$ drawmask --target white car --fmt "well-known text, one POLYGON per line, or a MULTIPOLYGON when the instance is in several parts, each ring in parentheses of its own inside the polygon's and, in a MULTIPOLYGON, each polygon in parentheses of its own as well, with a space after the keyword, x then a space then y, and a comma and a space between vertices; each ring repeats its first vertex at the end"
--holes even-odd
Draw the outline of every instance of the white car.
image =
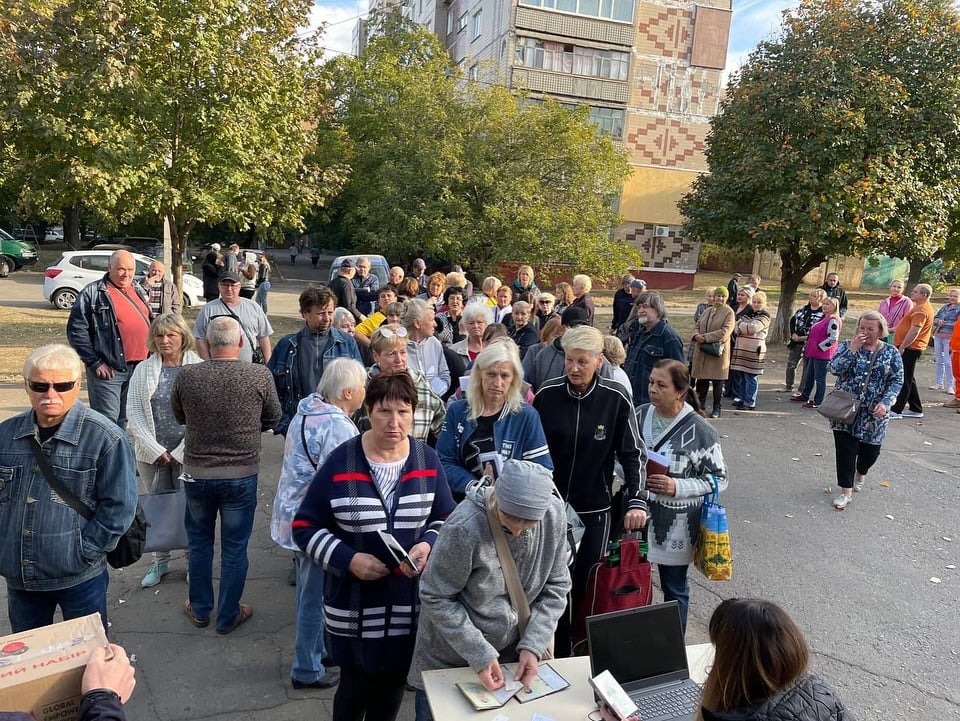
MULTIPOLYGON (((59 309, 69 310, 75 303, 81 290, 90 283, 101 279, 107 271, 109 259, 114 250, 65 251, 57 263, 47 268, 44 275, 43 297, 59 309)), ((200 279, 189 273, 183 273, 183 306, 198 306, 204 304, 203 285, 200 279)), ((143 280, 153 259, 144 255, 134 253, 137 280, 143 280)))

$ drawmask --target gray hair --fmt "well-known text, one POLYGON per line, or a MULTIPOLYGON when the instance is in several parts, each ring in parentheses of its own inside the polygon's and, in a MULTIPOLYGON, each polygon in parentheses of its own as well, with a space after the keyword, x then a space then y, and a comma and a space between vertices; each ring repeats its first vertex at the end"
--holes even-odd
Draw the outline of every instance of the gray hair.
POLYGON ((567 329, 561 338, 561 345, 564 351, 578 350, 590 353, 599 356, 602 354, 604 346, 603 339, 603 334, 597 329, 591 326, 585 325, 567 329))
POLYGON ((211 319, 206 332, 206 339, 210 347, 234 347, 239 345, 242 333, 241 325, 237 320, 232 317, 226 316, 219 316, 211 319))
POLYGON ((328 362, 316 389, 318 394, 329 403, 342 399, 343 391, 364 387, 366 383, 366 372, 362 364, 352 358, 340 357, 328 362))
POLYGON ((414 323, 422 318, 423 314, 428 310, 428 306, 425 300, 417 298, 407 300, 406 302, 401 320, 402 325, 408 330, 412 329, 414 323))
POLYGON ((880 325, 880 339, 883 340, 888 336, 889 332, 888 324, 886 318, 876 310, 867 310, 860 315, 857 325, 858 327, 864 321, 877 321, 880 325))
POLYGON ((531 304, 522 300, 520 300, 513 303, 512 308, 513 311, 519 310, 521 311, 530 311, 532 308, 531 304))
POLYGON ((500 338, 491 342, 482 349, 476 358, 470 374, 471 380, 466 392, 466 397, 468 402, 470 419, 475 420, 479 417, 484 408, 484 403, 481 378, 483 371, 498 363, 507 362, 512 366, 513 378, 505 396, 505 408, 510 412, 518 411, 523 400, 521 388, 523 380, 523 370, 519 355, 519 349, 515 342, 508 338, 500 338))
POLYGON ((48 344, 32 350, 26 357, 23 368, 23 376, 26 380, 33 370, 46 371, 53 371, 66 370, 71 371, 76 378, 80 378, 84 370, 83 362, 74 349, 68 345, 62 344, 48 344))
POLYGON ((571 283, 574 286, 578 286, 582 288, 586 294, 592 291, 592 280, 589 275, 582 274, 578 274, 573 276, 571 283))
POLYGON ((488 324, 493 323, 493 316, 492 312, 485 302, 472 302, 466 305, 461 317, 461 323, 466 324, 482 316, 488 324))
POLYGON ((931 285, 924 283, 920 283, 914 286, 914 290, 920 291, 922 293, 928 298, 932 295, 933 290, 931 285))
POLYGON ((341 323, 345 317, 349 317, 353 319, 352 313, 346 307, 337 307, 334 311, 332 319, 332 326, 339 329, 341 323))
POLYGON ((661 295, 655 291, 644 291, 637 296, 635 300, 635 304, 643 303, 647 305, 656 312, 660 320, 666 319, 667 315, 666 309, 661 295))

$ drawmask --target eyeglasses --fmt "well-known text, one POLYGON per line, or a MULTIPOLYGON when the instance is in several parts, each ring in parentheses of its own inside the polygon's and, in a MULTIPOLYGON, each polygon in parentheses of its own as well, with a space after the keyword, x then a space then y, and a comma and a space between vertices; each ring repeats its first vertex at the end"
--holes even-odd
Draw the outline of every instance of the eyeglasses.
POLYGON ((538 304, 541 305, 551 305, 552 303, 552 301, 546 300, 545 300, 538 301, 538 304))
POLYGON ((28 380, 26 382, 30 391, 41 394, 48 392, 51 386, 56 392, 61 393, 67 392, 73 389, 79 381, 79 378, 71 381, 59 382, 49 383, 51 382, 43 382, 28 380))
POLYGON ((383 338, 388 338, 396 336, 396 337, 403 338, 407 337, 408 333, 406 327, 400 326, 395 331, 389 328, 383 327, 377 328, 383 338))

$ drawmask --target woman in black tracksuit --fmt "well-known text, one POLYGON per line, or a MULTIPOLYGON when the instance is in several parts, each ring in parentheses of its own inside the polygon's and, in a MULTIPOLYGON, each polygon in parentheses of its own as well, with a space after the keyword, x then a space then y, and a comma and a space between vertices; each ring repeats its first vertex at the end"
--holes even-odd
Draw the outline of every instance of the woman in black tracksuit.
MULTIPOLYGON (((571 609, 575 611, 584 595, 590 568, 603 554, 610 535, 612 490, 615 459, 620 461, 624 474, 624 529, 637 530, 646 525, 647 503, 640 498, 646 454, 628 392, 620 383, 600 376, 597 372, 602 362, 603 337, 599 331, 589 326, 567 329, 561 340, 565 356, 566 375, 545 382, 537 392, 532 406, 539 412, 554 466, 554 481, 562 497, 569 502, 584 523, 585 530, 573 568, 571 609)), ((558 628, 557 656, 569 654, 569 634, 558 628)))

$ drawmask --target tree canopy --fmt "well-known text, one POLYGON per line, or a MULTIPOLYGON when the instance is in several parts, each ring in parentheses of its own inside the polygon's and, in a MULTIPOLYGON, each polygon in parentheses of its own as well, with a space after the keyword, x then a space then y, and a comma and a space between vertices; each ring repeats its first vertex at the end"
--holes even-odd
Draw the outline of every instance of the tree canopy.
POLYGON ((103 217, 125 222, 145 214, 168 220, 173 236, 173 270, 179 282, 180 260, 190 232, 198 222, 230 222, 239 228, 284 224, 299 226, 304 211, 323 202, 342 182, 342 169, 336 165, 320 166, 315 159, 317 118, 322 114, 317 36, 305 32, 311 0, 90 0, 29 0, 0 28, 4 35, 0 95, 8 123, 4 141, 16 150, 10 175, 18 181, 19 206, 29 213, 48 217, 62 208, 81 203, 103 217))
POLYGON ((949 0, 802 0, 798 7, 785 12, 783 29, 777 37, 760 43, 731 81, 719 115, 713 119, 706 152, 710 172, 698 178, 679 206, 686 217, 685 230, 692 238, 729 247, 778 251, 782 261, 781 299, 774 337, 786 336, 795 293, 803 276, 831 256, 879 253, 905 258, 928 257, 946 245, 955 231, 950 216, 960 198, 960 17, 949 0))
POLYGON ((341 133, 325 150, 329 157, 341 157, 350 167, 350 177, 341 194, 330 205, 324 232, 340 245, 410 258, 422 252, 486 272, 502 261, 570 262, 583 267, 608 269, 611 274, 639 263, 639 255, 630 247, 610 239, 620 219, 612 204, 630 170, 624 154, 589 122, 587 110, 515 96, 501 85, 466 81, 433 33, 386 15, 384 31, 374 36, 361 58, 337 57, 329 67, 335 111, 329 118, 330 129, 341 133))

